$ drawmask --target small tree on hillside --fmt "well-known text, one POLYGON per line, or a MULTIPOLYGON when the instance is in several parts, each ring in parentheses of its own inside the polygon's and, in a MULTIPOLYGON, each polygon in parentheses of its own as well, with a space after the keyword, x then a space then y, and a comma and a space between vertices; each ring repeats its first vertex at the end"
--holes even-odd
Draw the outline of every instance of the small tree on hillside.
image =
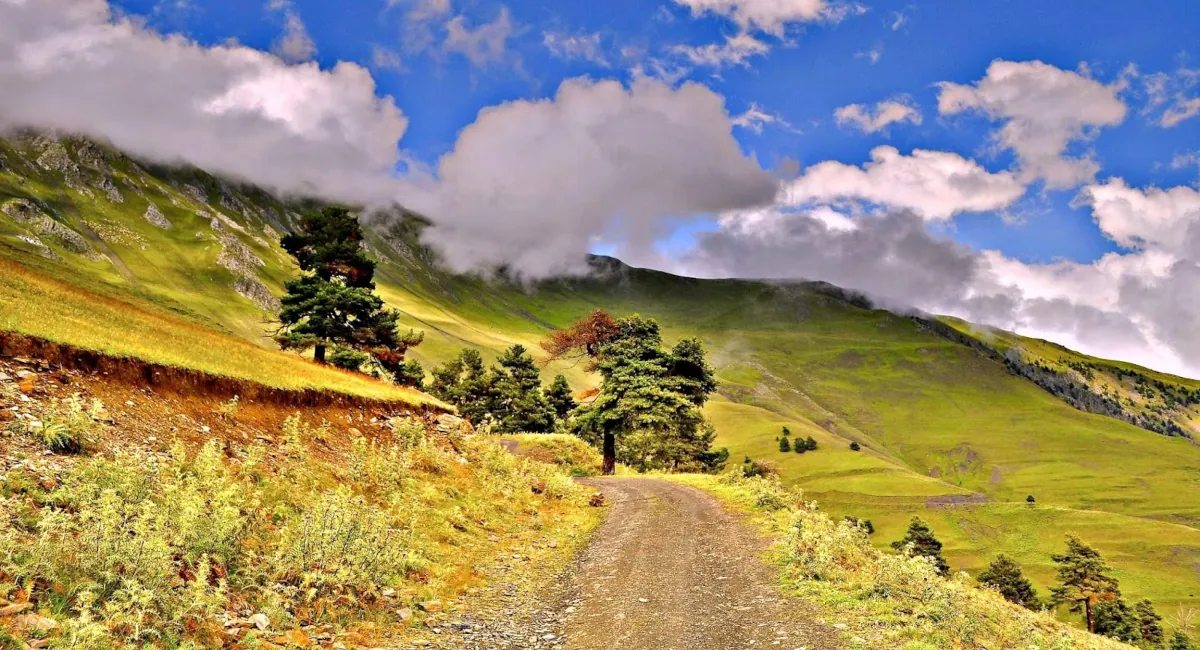
POLYGON ((1178 630, 1172 635, 1169 646, 1169 650, 1197 650, 1197 646, 1193 643, 1188 635, 1184 631, 1178 630))
POLYGON ((1041 608, 1041 603, 1032 584, 1023 574, 1020 565, 1010 558, 1002 554, 996 557, 986 570, 977 577, 979 582, 996 590, 1008 601, 1035 611, 1041 608))
MULTIPOLYGON (((792 450, 790 442, 788 437, 784 436, 779 439, 779 450, 782 452, 791 452, 792 450)), ((798 446, 800 443, 798 440, 798 446)))
POLYGON ((1096 626, 1092 610, 1097 603, 1115 600, 1119 597, 1118 580, 1109 574, 1111 569, 1096 550, 1082 542, 1072 534, 1067 537, 1067 549, 1065 553, 1052 555, 1052 560, 1059 565, 1058 578, 1061 584, 1051 590, 1054 604, 1067 603, 1071 612, 1083 612, 1089 631, 1096 632, 1096 626))
POLYGON ((903 538, 892 543, 892 548, 912 555, 930 558, 939 574, 945 576, 949 576, 949 565, 941 554, 943 546, 926 523, 918 517, 913 517, 903 538))
POLYGON ((1162 618, 1155 610, 1151 601, 1144 599, 1135 604, 1134 610, 1138 623, 1139 632, 1142 641, 1151 646, 1160 646, 1164 640, 1164 630, 1162 624, 1162 618))
POLYGON ((849 448, 852 451, 856 451, 856 452, 861 450, 861 447, 859 443, 855 441, 854 441, 850 443, 849 448))
POLYGON ((565 422, 571 412, 578 406, 567 379, 562 375, 557 375, 551 385, 546 391, 546 397, 554 411, 557 420, 565 422))
POLYGON ((804 444, 807 451, 814 451, 818 449, 818 445, 816 440, 810 435, 805 439, 804 444))
POLYGON ((1138 619, 1136 614, 1123 599, 1117 598, 1113 600, 1103 601, 1096 604, 1093 609, 1094 630, 1096 634, 1126 642, 1132 643, 1141 639, 1138 619))
POLYGON ((515 344, 504 352, 497 360, 499 368, 493 368, 491 381, 492 401, 492 414, 498 420, 497 433, 527 432, 532 433, 546 433, 554 430, 555 412, 543 394, 539 370, 524 346, 515 344))
POLYGON ((280 327, 274 339, 285 349, 314 349, 314 360, 324 364, 327 347, 337 345, 370 353, 384 369, 395 375, 402 364, 407 349, 419 344, 424 337, 410 330, 406 335, 398 331, 398 313, 384 307, 382 299, 375 295, 373 277, 375 262, 367 257, 361 249, 362 231, 357 219, 345 208, 327 207, 320 212, 302 217, 298 232, 286 235, 281 240, 282 247, 296 259, 303 275, 286 283, 286 294, 281 298, 280 327))

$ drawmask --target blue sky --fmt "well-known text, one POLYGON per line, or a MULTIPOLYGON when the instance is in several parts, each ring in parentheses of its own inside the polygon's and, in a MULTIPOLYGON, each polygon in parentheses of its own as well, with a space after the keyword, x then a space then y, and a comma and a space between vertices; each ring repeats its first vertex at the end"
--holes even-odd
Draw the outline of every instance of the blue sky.
MULTIPOLYGON (((994 123, 981 115, 936 116, 938 82, 970 83, 981 78, 991 60, 1039 60, 1068 71, 1086 65, 1095 79, 1111 84, 1131 62, 1146 74, 1200 66, 1200 7, 1188 0, 1155 0, 1140 3, 1106 0, 963 2, 957 0, 877 1, 858 6, 842 21, 790 25, 784 38, 761 37, 772 49, 740 65, 691 67, 682 78, 702 82, 725 97, 730 114, 737 115, 754 106, 789 123, 734 131, 744 150, 770 169, 790 159, 805 165, 828 160, 861 165, 875 145, 890 144, 905 153, 915 148, 950 151, 972 158, 994 171, 1012 167, 1013 156, 988 145, 994 123), (894 124, 880 132, 866 134, 834 123, 834 110, 851 103, 871 104, 893 96, 906 95, 925 115, 921 124, 894 124)), ((421 0, 330 2, 295 0, 286 8, 303 22, 323 68, 342 60, 357 61, 371 69, 381 94, 392 95, 411 123, 400 145, 408 154, 430 164, 453 147, 457 135, 483 108, 511 100, 550 97, 563 79, 579 76, 629 79, 634 66, 649 57, 667 60, 671 46, 712 44, 741 31, 736 23, 721 15, 694 16, 688 7, 668 0, 613 0, 605 3, 471 0, 452 3, 447 17, 461 16, 468 30, 492 22, 508 10, 511 28, 502 55, 477 63, 433 43, 415 49, 406 31, 408 12, 421 0), (597 38, 597 61, 557 57, 546 45, 546 33, 597 38), (398 65, 383 67, 373 58, 378 49, 393 52, 398 65)), ((995 212, 968 214, 939 231, 977 249, 996 249, 1025 262, 1090 261, 1119 248, 1096 228, 1088 209, 1070 207, 1075 190, 1042 191, 1035 183, 1007 220, 995 212)), ((1102 168, 1098 177, 1119 176, 1136 186, 1194 184, 1199 172, 1195 165, 1171 169, 1170 161, 1200 147, 1200 118, 1164 130, 1137 113, 1135 98, 1129 118, 1089 140, 1073 143, 1069 152, 1093 151, 1102 168)), ((207 45, 232 39, 265 51, 278 41, 285 19, 282 11, 244 0, 191 1, 125 0, 117 3, 128 12, 143 15, 160 31, 180 31, 207 45)), ((691 232, 714 226, 703 218, 663 241, 668 251, 689 245, 691 232)))

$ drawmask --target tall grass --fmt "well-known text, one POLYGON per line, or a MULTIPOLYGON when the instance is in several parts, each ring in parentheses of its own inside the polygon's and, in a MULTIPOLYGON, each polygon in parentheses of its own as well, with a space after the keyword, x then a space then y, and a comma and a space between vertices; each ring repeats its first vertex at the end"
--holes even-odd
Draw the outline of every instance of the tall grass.
POLYGON ((880 551, 871 545, 863 528, 849 521, 832 519, 796 490, 785 487, 776 478, 746 478, 737 472, 721 477, 672 477, 715 492, 753 514, 756 522, 777 539, 774 553, 782 568, 782 580, 788 590, 820 606, 832 622, 845 624, 852 648, 920 650, 975 648, 1026 650, 1115 650, 1129 646, 1087 633, 1056 620, 1050 613, 1035 613, 1008 602, 994 592, 977 587, 964 572, 950 579, 941 577, 930 559, 880 551))
MULTIPOLYGON (((496 444, 482 440, 435 441, 408 431, 402 445, 356 441, 349 456, 334 464, 309 455, 303 443, 289 444, 282 459, 268 463, 269 450, 257 446, 229 461, 221 445, 213 440, 191 455, 179 444, 167 455, 120 454, 86 459, 50 491, 41 490, 15 472, 3 481, 0 497, 0 599, 30 599, 40 613, 56 620, 60 628, 51 635, 54 646, 102 650, 127 647, 218 647, 224 642, 223 621, 247 609, 266 614, 274 630, 288 630, 306 624, 349 625, 364 619, 399 624, 394 610, 460 587, 455 581, 488 554, 496 533, 530 536, 558 521, 542 533, 556 540, 585 494, 558 468, 507 454, 496 444), (399 592, 407 594, 401 602, 384 597, 399 592)), ((291 428, 312 431, 295 421, 291 428)))

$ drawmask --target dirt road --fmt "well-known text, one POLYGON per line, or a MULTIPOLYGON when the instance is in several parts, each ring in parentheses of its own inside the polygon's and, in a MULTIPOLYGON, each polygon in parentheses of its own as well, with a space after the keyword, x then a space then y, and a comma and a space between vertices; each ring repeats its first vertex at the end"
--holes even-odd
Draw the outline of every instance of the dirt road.
POLYGON ((756 648, 831 650, 841 647, 838 630, 818 623, 802 602, 783 598, 776 589, 778 569, 763 562, 764 541, 705 492, 667 481, 636 478, 607 478, 587 481, 604 492, 609 507, 607 518, 575 564, 555 579, 524 612, 507 611, 489 621, 471 620, 463 648, 523 647, 574 650, 746 650, 756 648))

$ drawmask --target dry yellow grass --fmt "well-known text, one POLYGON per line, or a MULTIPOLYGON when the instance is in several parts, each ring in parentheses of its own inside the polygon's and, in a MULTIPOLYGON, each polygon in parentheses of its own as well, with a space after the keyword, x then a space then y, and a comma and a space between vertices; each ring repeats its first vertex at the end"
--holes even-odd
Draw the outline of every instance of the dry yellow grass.
POLYGON ((371 399, 400 402, 415 406, 441 404, 437 400, 420 392, 379 382, 368 377, 313 363, 294 355, 264 348, 184 320, 150 304, 138 304, 100 295, 54 279, 7 260, 0 260, 0 330, 11 331, 118 357, 126 357, 248 381, 279 389, 332 391, 371 399))

